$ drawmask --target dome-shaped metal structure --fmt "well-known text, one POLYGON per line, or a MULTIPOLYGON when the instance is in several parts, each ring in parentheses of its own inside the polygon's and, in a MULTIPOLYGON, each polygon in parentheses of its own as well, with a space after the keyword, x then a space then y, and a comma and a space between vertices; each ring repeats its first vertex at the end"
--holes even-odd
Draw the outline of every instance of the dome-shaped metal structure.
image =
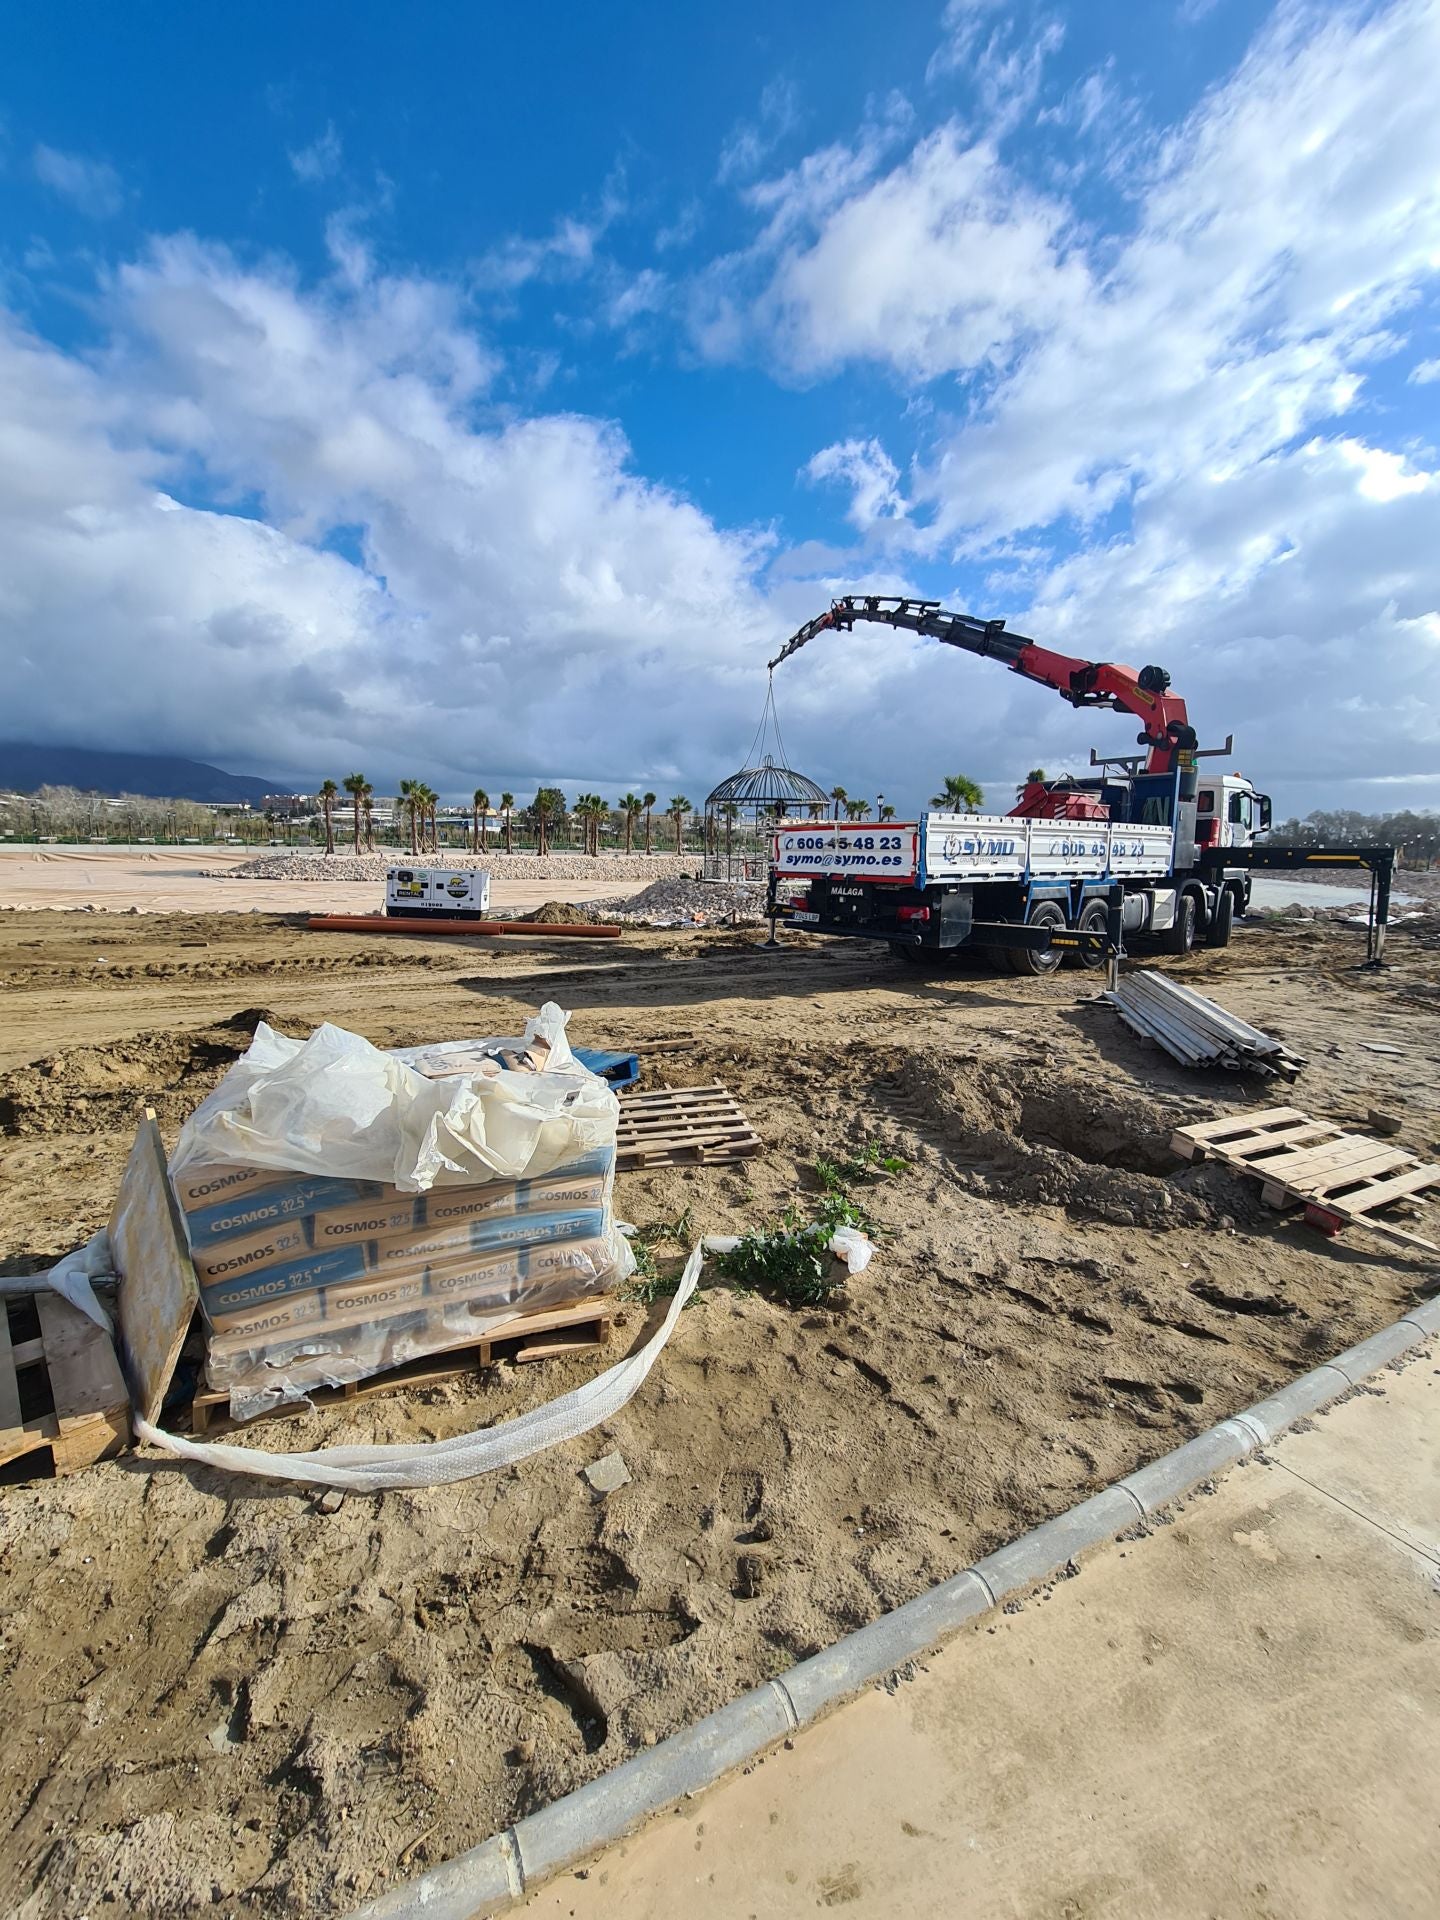
POLYGON ((733 805, 750 815, 784 816, 792 814, 805 818, 814 806, 823 810, 829 805, 829 796, 815 781, 793 769, 780 765, 767 753, 758 765, 746 767, 722 780, 705 800, 706 813, 733 805))
POLYGON ((822 818, 831 798, 818 783, 785 764, 784 748, 774 703, 772 677, 758 729, 745 765, 717 785, 705 801, 705 874, 708 879, 765 879, 768 863, 768 831, 781 818, 822 818), (772 729, 778 756, 762 750, 772 729))

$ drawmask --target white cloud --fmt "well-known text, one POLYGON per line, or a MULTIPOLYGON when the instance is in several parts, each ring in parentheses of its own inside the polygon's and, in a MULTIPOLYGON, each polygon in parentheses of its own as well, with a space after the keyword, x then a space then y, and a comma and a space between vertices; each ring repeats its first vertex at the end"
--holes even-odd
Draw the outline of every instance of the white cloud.
POLYGON ((722 532, 685 499, 636 475, 623 434, 607 423, 564 413, 507 423, 485 415, 493 358, 469 330, 453 290, 415 278, 305 288, 290 274, 241 266, 222 250, 179 238, 158 244, 114 278, 109 345, 86 364, 10 327, 0 351, 0 650, 7 661, 8 724, 31 737, 189 751, 306 780, 343 759, 386 781, 425 767, 436 784, 459 790, 482 772, 519 789, 543 779, 691 781, 724 771, 752 730, 778 625, 753 584, 769 548, 765 535, 722 532), (363 568, 330 547, 338 535, 363 551, 363 568))
POLYGON ((831 445, 816 453, 802 470, 802 477, 813 483, 837 481, 852 488, 852 500, 846 516, 861 532, 867 532, 880 520, 902 519, 908 511, 901 492, 899 471, 877 438, 853 439, 831 445))
POLYGON ((534 280, 576 280, 596 265, 599 244, 612 225, 628 211, 623 175, 617 168, 605 182, 596 211, 585 215, 565 215, 556 220, 549 234, 541 237, 511 236, 490 249, 472 266, 472 276, 478 289, 511 294, 534 280))
POLYGON ((40 182, 88 217, 101 220, 116 214, 123 205, 124 195, 119 175, 108 162, 38 144, 32 154, 33 169, 40 182))
POLYGON ((332 122, 327 124, 322 133, 310 144, 298 150, 290 150, 288 155, 291 166, 297 178, 307 184, 317 184, 334 177, 338 173, 343 155, 342 142, 332 122))
POLYGON ((830 210, 814 243, 786 248, 756 309, 758 322, 783 366, 806 376, 830 372, 854 358, 891 364, 907 379, 927 380, 941 373, 1007 363, 1029 335, 1053 329, 1090 291, 1090 271, 1070 252, 1067 209, 1025 189, 1006 171, 990 143, 968 144, 960 127, 949 123, 920 141, 902 163, 830 210))
MULTIPOLYGON (((895 156, 841 141, 796 166, 760 213, 769 223, 748 254, 723 264, 731 309, 711 351, 762 354, 790 377, 820 380, 863 362, 885 369, 911 406, 935 404, 933 443, 910 474, 908 512, 888 529, 887 552, 985 563, 989 613, 1085 657, 1161 658, 1199 709, 1208 739, 1236 729, 1255 772, 1294 784, 1284 804, 1323 804, 1328 787, 1400 766, 1416 781, 1440 751, 1440 568, 1433 539, 1435 462, 1367 408, 1366 372, 1404 345, 1407 325, 1440 274, 1440 120, 1412 75, 1440 68, 1440 9, 1427 0, 1375 6, 1282 5, 1238 67, 1171 131, 1129 134, 1120 182, 1135 206, 1133 228, 1099 233, 1061 193, 1041 194, 994 143, 969 141, 957 116, 895 156), (835 185, 806 205, 789 187, 809 172, 835 185), (1015 544, 1032 529, 1046 535, 1032 556, 1015 544), (1119 531, 1094 531, 1113 509, 1119 531)), ((1036 694, 975 688, 977 737, 1004 741, 1015 762, 1074 760, 1097 734, 1089 717, 1047 710, 1036 694)), ((988 62, 1006 25, 987 7, 952 7, 939 71, 988 62)), ((823 449, 807 471, 858 486, 850 517, 857 526, 888 499, 884 475, 845 443, 823 449)), ((1035 116, 1078 138, 1104 121, 1104 74, 1035 116)))
POLYGON ((1410 382, 1416 384, 1429 384, 1440 381, 1440 358, 1421 361, 1413 367, 1408 377, 1410 382))
POLYGON ((736 123, 723 143, 717 170, 717 179, 722 184, 750 179, 759 171, 773 151, 799 125, 800 117, 797 93, 792 83, 782 78, 771 81, 762 92, 756 119, 736 123))

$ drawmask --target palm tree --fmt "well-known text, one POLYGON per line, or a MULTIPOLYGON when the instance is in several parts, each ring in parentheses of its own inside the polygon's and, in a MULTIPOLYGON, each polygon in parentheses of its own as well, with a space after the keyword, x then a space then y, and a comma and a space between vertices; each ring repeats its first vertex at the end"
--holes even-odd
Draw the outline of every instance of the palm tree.
POLYGON ((862 800, 846 800, 844 804, 847 820, 856 821, 864 819, 868 809, 868 803, 862 800))
POLYGON ((415 833, 414 794, 416 782, 409 779, 401 779, 398 785, 399 809, 402 814, 408 813, 410 830, 410 852, 413 860, 416 854, 415 833))
POLYGON ((1040 782, 1045 781, 1046 775, 1044 768, 1033 768, 1026 774, 1026 784, 1040 782))
POLYGON ((589 799, 590 850, 593 856, 598 857, 600 853, 602 832, 610 823, 610 806, 600 794, 592 794, 589 799))
POLYGON ((883 824, 894 819, 896 811, 892 805, 882 804, 878 809, 878 821, 883 824))
POLYGON ((739 816, 739 806, 733 802, 723 802, 718 811, 725 821, 725 848, 728 873, 731 858, 734 823, 739 816))
POLYGON ((691 810, 691 804, 685 796, 675 796, 671 801, 666 811, 674 820, 677 857, 683 855, 683 823, 686 816, 691 810))
POLYGON ((426 784, 423 790, 424 808, 429 827, 429 843, 431 851, 439 852, 437 807, 439 797, 437 792, 426 784))
POLYGON ((847 802, 848 796, 846 790, 838 785, 831 789, 831 798, 834 802, 834 820, 838 822, 841 806, 847 802))
POLYGON ((326 778, 320 787, 318 796, 323 812, 327 855, 333 855, 335 850, 332 812, 333 802, 339 791, 337 785, 332 778, 326 778))
POLYGON ((346 776, 342 784, 345 790, 352 797, 354 821, 354 850, 357 855, 361 849, 360 834, 361 804, 364 791, 367 784, 364 774, 353 772, 346 776))
POLYGON ((473 791, 472 804, 472 849, 483 854, 487 847, 487 819, 490 802, 489 794, 482 788, 478 788, 473 791))
POLYGON ((366 852, 375 852, 374 831, 373 787, 367 781, 361 796, 365 827, 366 852))
POLYGON ((588 856, 592 851, 592 832, 595 820, 596 796, 587 793, 578 794, 572 810, 573 818, 580 823, 582 834, 582 851, 588 856))
POLYGON ((652 792, 648 792, 643 795, 643 805, 645 816, 645 852, 648 857, 652 850, 652 810, 657 800, 657 795, 652 792))
POLYGON ((514 795, 509 792, 502 792, 500 804, 504 822, 505 848, 507 855, 513 852, 512 839, 512 813, 514 805, 514 795))
POLYGON ((978 811, 983 804, 983 790, 974 780, 962 773, 944 776, 943 791, 932 797, 930 804, 935 807, 953 812, 978 811))
POLYGON ((565 799, 562 791, 553 787, 542 787, 537 792, 531 808, 537 827, 538 853, 545 855, 549 853, 549 827, 551 820, 565 812, 565 799))
POLYGON ((644 809, 644 800, 630 791, 618 801, 617 807, 624 819, 625 843, 624 851, 628 856, 633 850, 633 838, 635 822, 639 815, 644 809))

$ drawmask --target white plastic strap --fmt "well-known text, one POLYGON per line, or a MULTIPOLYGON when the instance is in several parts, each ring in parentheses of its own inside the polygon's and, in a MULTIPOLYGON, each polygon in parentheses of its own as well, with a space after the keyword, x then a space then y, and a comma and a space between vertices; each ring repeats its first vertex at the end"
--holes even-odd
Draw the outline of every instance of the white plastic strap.
POLYGON ((502 1424, 437 1442, 340 1447, 286 1454, 251 1447, 198 1442, 167 1433, 136 1417, 136 1437, 180 1458, 224 1470, 358 1492, 450 1484, 502 1468, 585 1433, 619 1413, 641 1386, 661 1353, 684 1306, 695 1292, 708 1244, 702 1241, 693 1249, 662 1325, 644 1348, 573 1391, 502 1424))

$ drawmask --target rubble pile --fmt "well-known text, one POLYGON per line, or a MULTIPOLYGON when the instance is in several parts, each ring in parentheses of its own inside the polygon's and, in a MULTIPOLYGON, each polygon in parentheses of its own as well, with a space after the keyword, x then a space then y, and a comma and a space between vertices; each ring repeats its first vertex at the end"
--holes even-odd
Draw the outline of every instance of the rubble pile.
POLYGON ((659 879, 632 897, 591 901, 592 908, 612 921, 639 923, 659 927, 757 924, 765 918, 766 887, 759 883, 704 882, 679 876, 659 879))
POLYGON ((519 853, 508 855, 490 849, 481 854, 454 848, 411 857, 403 848, 359 855, 338 852, 333 855, 295 849, 269 851, 239 865, 203 870, 202 877, 250 880, 320 882, 384 881, 390 869, 409 864, 421 867, 489 870, 494 880, 634 881, 694 872, 699 856, 680 857, 673 854, 617 854, 592 857, 577 853, 519 853))

